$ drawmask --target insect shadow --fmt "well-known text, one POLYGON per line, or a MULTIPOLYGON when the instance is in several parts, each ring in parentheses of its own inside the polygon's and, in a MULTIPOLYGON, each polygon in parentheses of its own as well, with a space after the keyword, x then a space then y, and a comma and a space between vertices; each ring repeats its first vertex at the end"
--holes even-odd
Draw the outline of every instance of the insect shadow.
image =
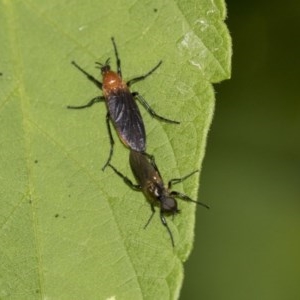
POLYGON ((171 241, 172 246, 174 247, 174 240, 173 235, 166 221, 165 215, 175 215, 179 213, 176 198, 195 203, 209 209, 209 206, 201 202, 193 200, 185 194, 175 191, 171 191, 172 185, 182 182, 197 172, 197 170, 181 178, 170 179, 166 188, 155 162, 154 157, 146 153, 142 153, 131 150, 129 158, 131 169, 138 184, 133 184, 131 180, 116 169, 113 165, 109 164, 116 174, 121 177, 128 186, 134 190, 138 191, 142 191, 148 201, 149 201, 152 213, 144 228, 146 228, 154 216, 156 206, 160 207, 160 218, 162 223, 168 231, 171 241))
POLYGON ((105 63, 103 64, 96 62, 96 68, 101 69, 102 78, 102 82, 99 81, 83 69, 74 61, 71 63, 80 71, 86 75, 87 79, 94 83, 99 88, 102 90, 103 94, 92 99, 86 104, 81 106, 66 106, 70 109, 82 109, 87 108, 98 102, 105 101, 107 109, 106 120, 110 143, 110 150, 108 158, 102 170, 106 168, 112 158, 114 146, 114 141, 110 125, 110 120, 113 124, 119 137, 125 146, 139 152, 146 152, 146 136, 144 124, 138 107, 135 100, 136 99, 142 104, 152 117, 165 122, 179 124, 179 122, 162 117, 155 112, 141 95, 137 92, 131 92, 129 89, 132 84, 144 80, 149 76, 161 65, 162 61, 159 62, 155 67, 145 74, 134 78, 126 82, 122 78, 121 63, 114 37, 111 38, 113 44, 117 67, 117 72, 112 71, 110 65, 110 59, 107 59, 105 63))

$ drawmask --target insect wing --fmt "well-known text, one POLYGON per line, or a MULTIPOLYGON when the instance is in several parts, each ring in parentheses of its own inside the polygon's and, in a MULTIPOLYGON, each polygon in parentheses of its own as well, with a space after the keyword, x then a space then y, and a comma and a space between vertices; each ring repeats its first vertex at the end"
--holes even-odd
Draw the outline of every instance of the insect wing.
POLYGON ((138 183, 143 187, 145 187, 149 181, 153 183, 157 182, 162 182, 161 178, 160 178, 159 174, 152 164, 149 159, 146 155, 139 152, 134 151, 130 151, 130 158, 129 158, 132 171, 138 183))
POLYGON ((146 138, 144 124, 138 107, 130 92, 125 90, 117 90, 119 91, 110 94, 107 100, 107 104, 111 119, 113 123, 120 138, 126 146, 136 151, 145 151, 146 143, 146 138))

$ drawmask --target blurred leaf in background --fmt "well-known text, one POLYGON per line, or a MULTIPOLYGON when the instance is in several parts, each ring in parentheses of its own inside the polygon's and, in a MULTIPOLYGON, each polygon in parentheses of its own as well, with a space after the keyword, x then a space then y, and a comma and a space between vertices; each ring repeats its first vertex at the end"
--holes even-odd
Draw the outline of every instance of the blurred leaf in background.
POLYGON ((181 299, 264 300, 299 300, 300 290, 299 282, 300 274, 300 104, 299 98, 300 42, 299 36, 300 20, 300 3, 293 1, 235 1, 227 0, 228 24, 233 40, 233 64, 232 79, 217 87, 216 113, 208 142, 207 153, 203 169, 200 193, 201 200, 211 203, 210 214, 198 210, 195 248, 187 264, 187 270, 181 299))

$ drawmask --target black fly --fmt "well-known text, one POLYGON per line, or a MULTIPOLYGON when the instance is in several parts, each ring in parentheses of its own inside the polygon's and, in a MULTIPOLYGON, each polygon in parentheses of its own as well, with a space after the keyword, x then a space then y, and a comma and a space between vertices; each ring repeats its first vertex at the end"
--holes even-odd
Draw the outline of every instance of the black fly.
POLYGON ((166 188, 153 157, 145 153, 142 153, 131 150, 129 160, 132 171, 138 184, 133 184, 131 180, 118 171, 115 167, 110 164, 109 165, 114 171, 118 175, 122 178, 127 185, 131 188, 138 191, 142 191, 149 202, 151 207, 152 213, 144 228, 146 228, 150 222, 155 212, 155 206, 160 206, 160 218, 162 223, 169 233, 172 245, 174 248, 174 241, 172 233, 165 219, 165 215, 176 215, 179 211, 177 204, 176 198, 195 203, 203 206, 209 209, 209 206, 201 202, 193 200, 188 196, 182 193, 175 191, 171 191, 172 185, 179 183, 190 177, 198 171, 195 171, 181 178, 173 179, 170 180, 166 188))

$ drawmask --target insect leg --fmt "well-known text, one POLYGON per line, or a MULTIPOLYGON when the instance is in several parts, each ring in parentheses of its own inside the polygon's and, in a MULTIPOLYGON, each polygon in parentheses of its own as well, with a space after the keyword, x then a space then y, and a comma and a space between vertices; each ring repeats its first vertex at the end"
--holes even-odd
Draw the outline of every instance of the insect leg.
POLYGON ((163 117, 159 115, 155 112, 141 95, 137 92, 133 92, 132 95, 134 97, 138 99, 141 104, 142 104, 152 117, 153 117, 159 120, 169 123, 180 124, 180 122, 173 120, 168 119, 163 117))
POLYGON ((111 38, 113 45, 116 59, 117 65, 117 71, 121 78, 122 78, 121 63, 121 59, 120 61, 119 57, 116 44, 114 38, 115 37, 111 37, 111 38))
POLYGON ((112 168, 117 175, 122 178, 127 185, 134 190, 139 191, 141 190, 141 186, 139 185, 137 185, 133 184, 131 180, 120 172, 113 166, 109 163, 108 166, 112 168))
POLYGON ((170 191, 170 195, 178 198, 188 202, 192 202, 202 206, 208 209, 210 208, 207 204, 197 201, 196 201, 192 199, 188 196, 182 193, 176 191, 172 191, 171 193, 170 191))
POLYGON ((77 64, 75 61, 70 62, 80 71, 84 74, 85 74, 88 79, 92 82, 99 88, 102 90, 102 83, 96 79, 91 75, 88 73, 78 65, 77 64))
POLYGON ((109 164, 113 154, 114 144, 114 140, 113 138, 111 129, 110 124, 110 116, 108 112, 106 115, 106 119, 107 129, 109 134, 110 144, 110 151, 109 156, 106 163, 105 164, 102 169, 102 171, 104 171, 108 164, 109 164))
POLYGON ((137 82, 145 79, 155 71, 162 63, 162 61, 158 61, 160 62, 152 69, 147 73, 138 77, 132 79, 127 82, 127 86, 129 87, 133 84, 137 82))
POLYGON ((163 225, 164 225, 168 232, 170 236, 171 242, 173 247, 175 246, 173 236, 171 231, 167 223, 164 215, 162 211, 160 213, 160 218, 163 225))
POLYGON ((104 97, 102 96, 98 96, 94 98, 89 101, 86 105, 78 106, 74 106, 68 105, 67 108, 70 109, 83 109, 89 107, 90 107, 94 104, 100 102, 104 100, 104 97))
POLYGON ((152 213, 150 217, 144 227, 145 230, 151 221, 155 213, 155 209, 153 204, 151 202, 150 206, 152 211, 152 213))
POLYGON ((187 175, 181 178, 179 178, 171 179, 168 183, 168 187, 169 189, 173 186, 171 185, 174 185, 178 183, 182 182, 191 176, 200 171, 198 170, 196 170, 187 175))

